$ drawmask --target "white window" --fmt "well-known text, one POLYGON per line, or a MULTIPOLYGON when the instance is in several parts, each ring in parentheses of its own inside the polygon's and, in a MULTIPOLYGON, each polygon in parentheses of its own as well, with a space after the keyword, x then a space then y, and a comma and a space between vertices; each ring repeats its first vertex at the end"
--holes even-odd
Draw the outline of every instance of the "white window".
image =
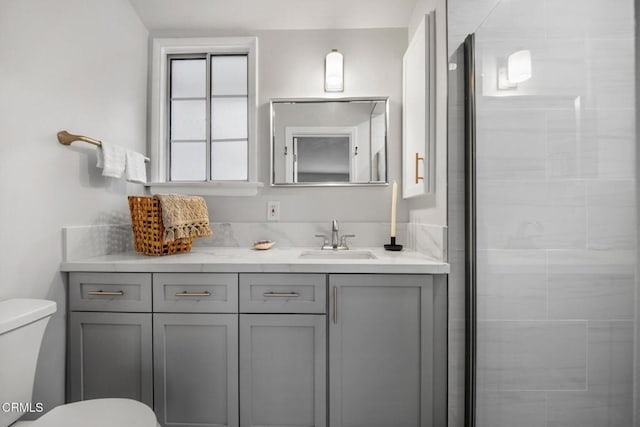
POLYGON ((197 194, 254 195, 261 184, 257 182, 256 160, 257 66, 257 39, 252 37, 236 38, 155 39, 153 46, 151 138, 150 142, 152 187, 165 187, 156 191, 187 192, 197 194))

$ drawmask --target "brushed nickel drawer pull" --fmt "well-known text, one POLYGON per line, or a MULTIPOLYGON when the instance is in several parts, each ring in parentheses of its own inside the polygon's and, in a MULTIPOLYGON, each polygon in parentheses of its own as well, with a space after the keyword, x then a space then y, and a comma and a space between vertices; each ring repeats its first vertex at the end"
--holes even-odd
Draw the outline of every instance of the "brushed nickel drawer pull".
POLYGON ((175 293, 176 298, 177 297, 207 297, 211 295, 211 293, 207 291, 201 292, 192 292, 182 291, 184 292, 179 292, 175 293))
POLYGON ((287 292, 289 293, 281 292, 266 292, 262 295, 264 295, 264 297, 300 297, 299 293, 293 292, 287 292))
POLYGON ((333 323, 337 325, 338 317, 337 313, 338 307, 338 288, 334 286, 333 291, 333 323))
POLYGON ((105 291, 99 290, 97 291, 90 291, 89 290, 88 295, 95 296, 120 296, 124 295, 124 291, 105 291))

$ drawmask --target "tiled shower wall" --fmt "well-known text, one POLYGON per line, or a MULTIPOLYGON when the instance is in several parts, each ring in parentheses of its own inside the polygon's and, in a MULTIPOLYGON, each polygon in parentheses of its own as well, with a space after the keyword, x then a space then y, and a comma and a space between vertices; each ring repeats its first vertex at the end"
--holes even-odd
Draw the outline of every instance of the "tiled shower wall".
POLYGON ((634 301, 636 289, 636 259, 634 29, 633 0, 502 0, 476 31, 478 288, 478 426, 489 427, 537 426, 544 427, 629 427, 633 425, 634 301), (510 90, 497 89, 497 69, 505 66, 508 55, 523 48, 531 51, 533 77, 510 90))

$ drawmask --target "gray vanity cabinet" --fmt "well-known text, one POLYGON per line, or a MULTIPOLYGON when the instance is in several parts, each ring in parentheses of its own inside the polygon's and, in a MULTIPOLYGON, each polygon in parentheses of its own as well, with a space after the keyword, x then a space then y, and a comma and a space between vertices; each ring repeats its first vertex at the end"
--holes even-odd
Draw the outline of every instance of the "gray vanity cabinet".
POLYGON ((193 314, 155 313, 153 321, 154 356, 155 412, 162 426, 183 426, 238 427, 238 314, 193 314))
POLYGON ((69 401, 75 401, 98 398, 116 397, 129 398, 153 405, 151 284, 151 273, 70 273, 69 278, 69 364, 67 397, 69 401))
MULTIPOLYGON (((330 308, 329 315, 329 365, 330 427, 396 427, 435 426, 433 409, 434 345, 434 332, 436 324, 433 308, 434 292, 432 276, 416 275, 330 274, 329 285, 330 308)), ((446 385, 440 390, 446 394, 446 385)))
POLYGON ((134 399, 145 403, 149 406, 153 406, 152 375, 152 366, 151 313, 110 313, 88 312, 71 312, 69 316, 69 345, 70 349, 69 370, 69 401, 116 397, 134 399))
POLYGON ((326 274, 300 274, 250 273, 239 276, 240 325, 240 426, 245 427, 326 427, 326 274))
POLYGON ((285 426, 308 427, 326 427, 326 315, 260 314, 240 314, 240 427, 280 427, 285 426))

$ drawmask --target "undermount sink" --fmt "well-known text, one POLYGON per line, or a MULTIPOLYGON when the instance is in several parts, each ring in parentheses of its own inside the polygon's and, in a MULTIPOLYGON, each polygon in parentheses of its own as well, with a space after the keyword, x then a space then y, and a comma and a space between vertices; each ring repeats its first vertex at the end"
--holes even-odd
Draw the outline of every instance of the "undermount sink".
POLYGON ((335 260, 342 259, 347 260, 378 259, 372 252, 365 250, 310 250, 310 251, 302 251, 298 258, 309 259, 325 259, 329 260, 331 259, 335 260))

